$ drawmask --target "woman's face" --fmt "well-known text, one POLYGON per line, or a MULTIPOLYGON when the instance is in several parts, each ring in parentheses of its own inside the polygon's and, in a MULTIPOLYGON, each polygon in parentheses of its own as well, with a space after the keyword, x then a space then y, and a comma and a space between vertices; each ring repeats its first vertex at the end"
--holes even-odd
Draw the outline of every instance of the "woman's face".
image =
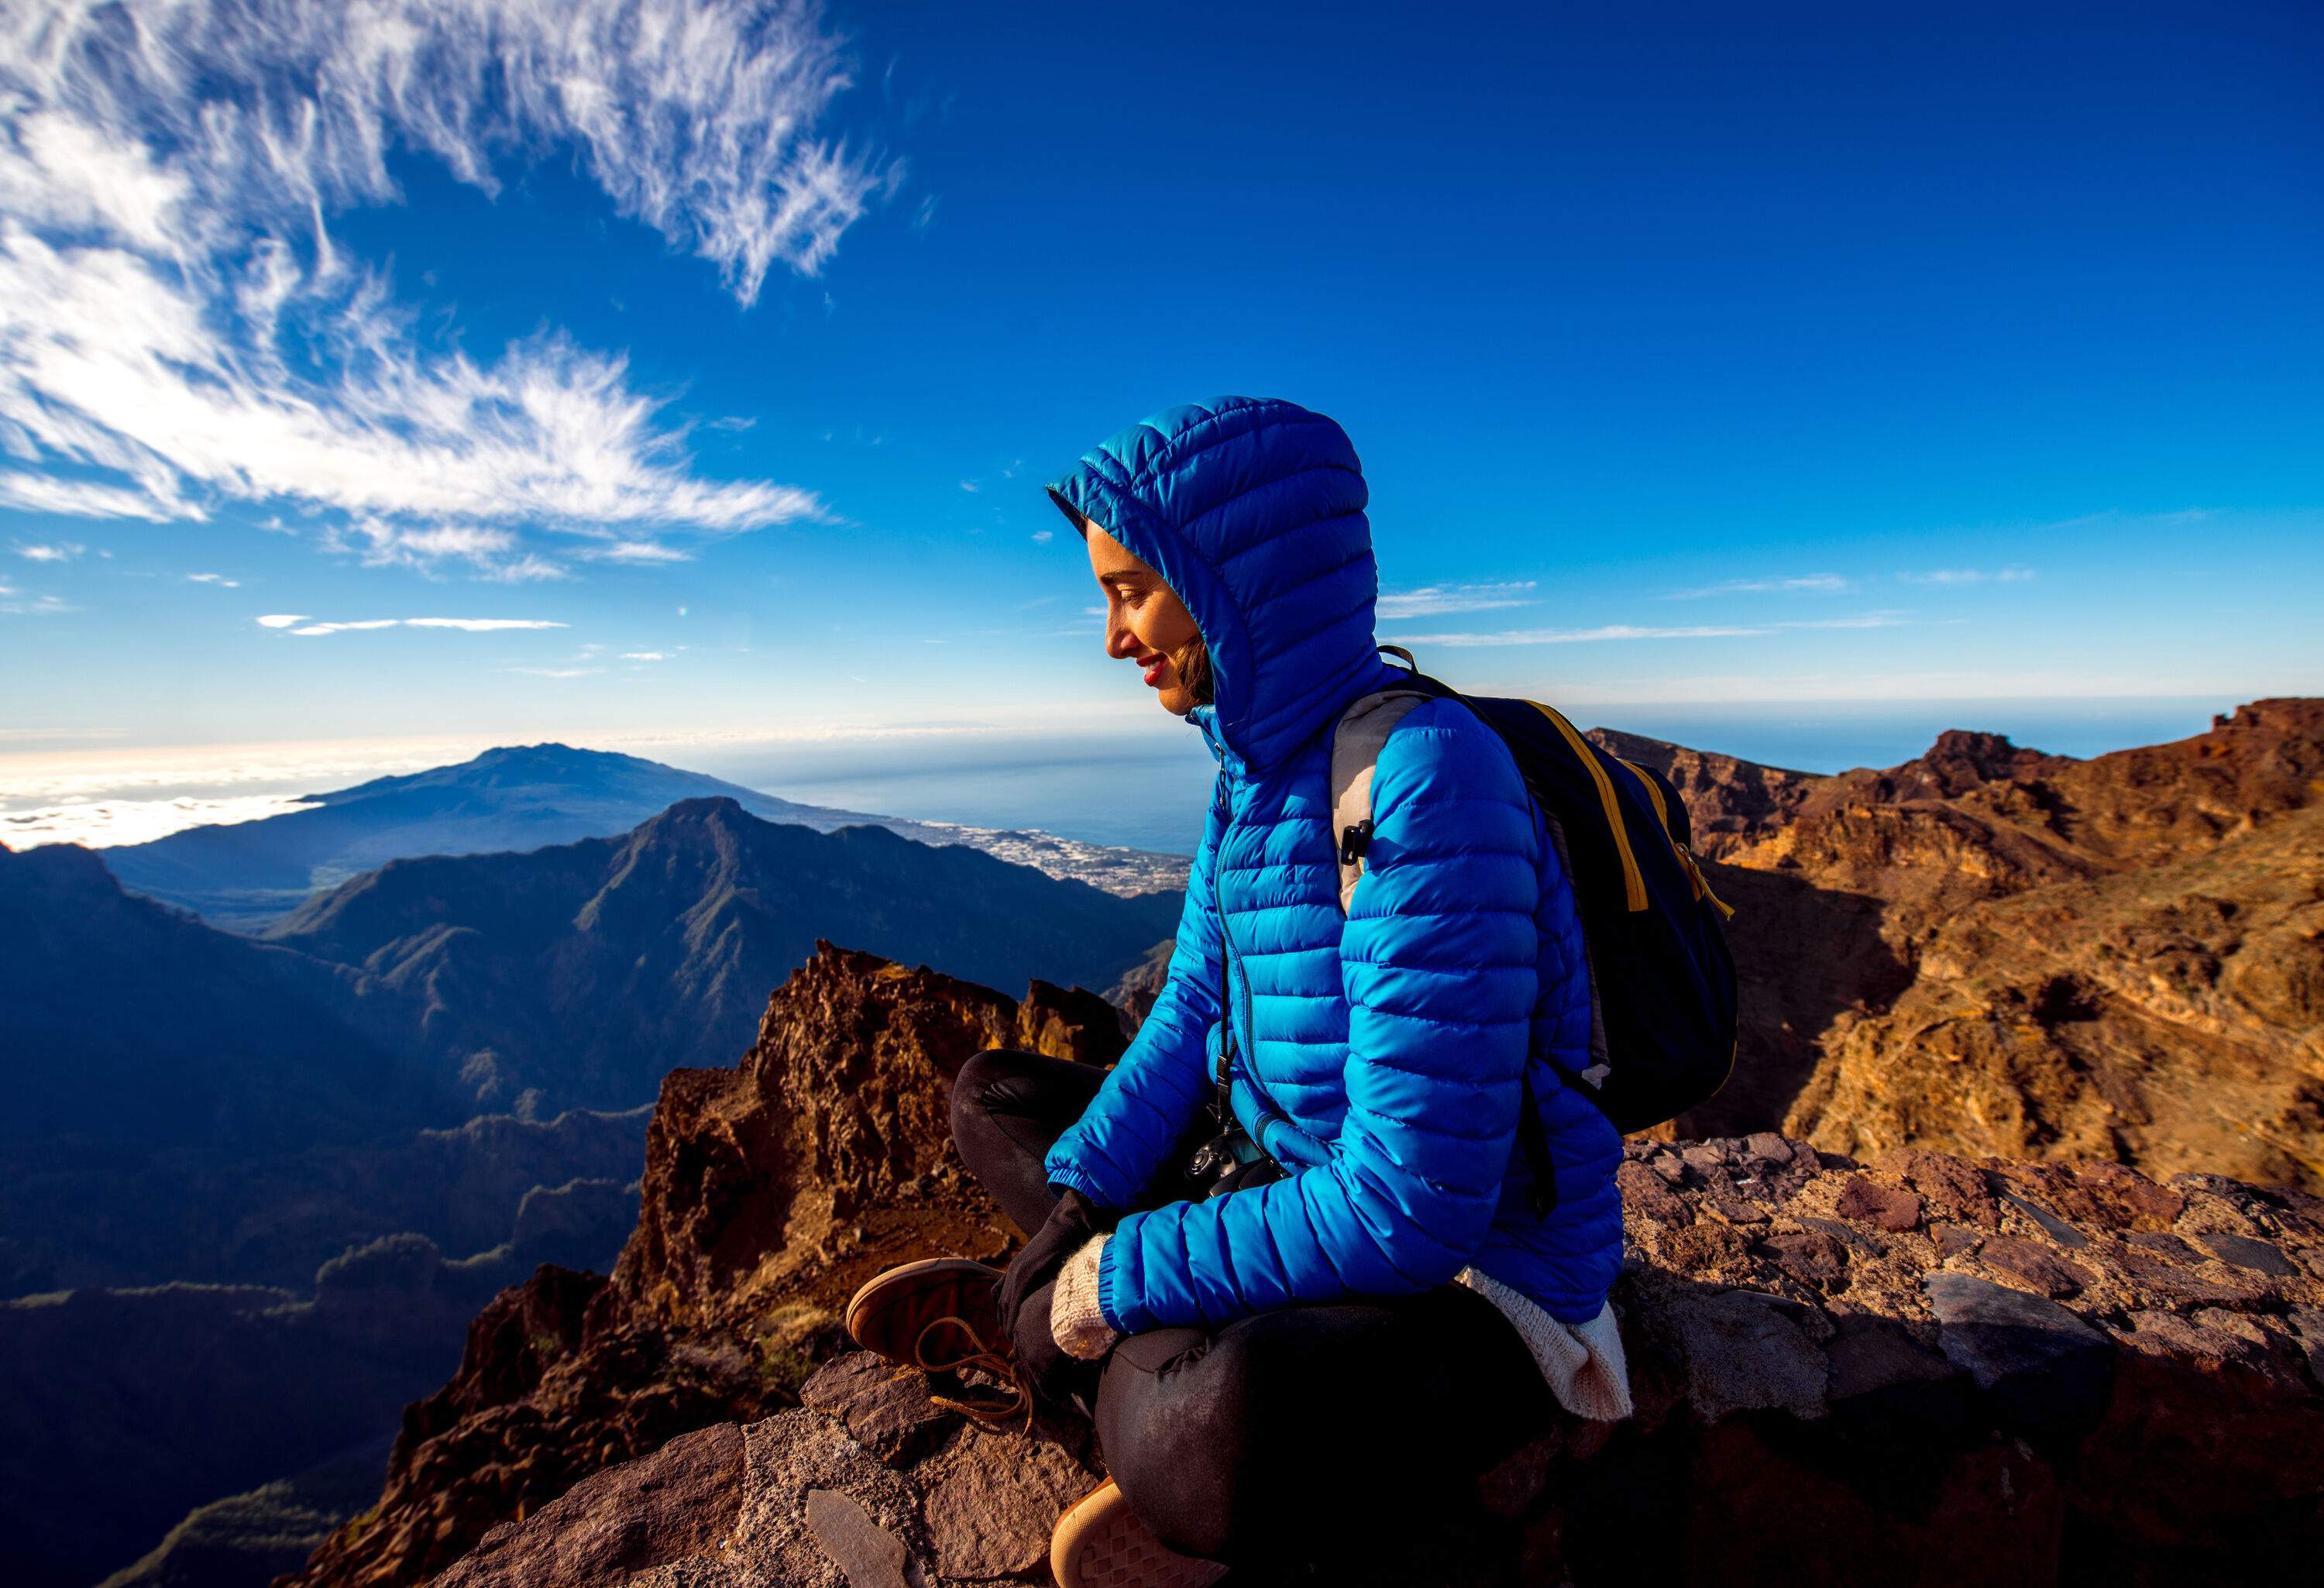
POLYGON ((1176 657, 1199 638, 1199 630, 1188 611, 1158 575, 1094 523, 1084 520, 1086 546, 1093 570, 1106 597, 1105 630, 1107 655, 1136 662, 1146 685, 1156 691, 1163 708, 1184 717, 1198 702, 1181 677, 1176 657))

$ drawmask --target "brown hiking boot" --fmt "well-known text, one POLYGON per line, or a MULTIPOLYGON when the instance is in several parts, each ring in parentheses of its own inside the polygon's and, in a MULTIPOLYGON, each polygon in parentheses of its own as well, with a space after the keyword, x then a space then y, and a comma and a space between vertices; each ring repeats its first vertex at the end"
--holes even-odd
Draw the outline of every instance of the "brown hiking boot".
POLYGON ((915 1261, 885 1270, 862 1286, 848 1302, 844 1326, 858 1344, 904 1369, 949 1375, 967 1371, 989 1375, 1005 1386, 996 1394, 983 1394, 964 1385, 962 1394, 931 1393, 931 1400, 984 1422, 1003 1423, 1031 1415, 1032 1398, 1016 1376, 1013 1347, 1001 1325, 998 1305, 1001 1270, 965 1258, 937 1258, 915 1261))
POLYGON ((1225 1575, 1228 1567, 1219 1563, 1177 1554, 1158 1542, 1137 1518, 1117 1485, 1110 1478, 1063 1515, 1052 1533, 1051 1569, 1058 1588, 1207 1588, 1225 1575))

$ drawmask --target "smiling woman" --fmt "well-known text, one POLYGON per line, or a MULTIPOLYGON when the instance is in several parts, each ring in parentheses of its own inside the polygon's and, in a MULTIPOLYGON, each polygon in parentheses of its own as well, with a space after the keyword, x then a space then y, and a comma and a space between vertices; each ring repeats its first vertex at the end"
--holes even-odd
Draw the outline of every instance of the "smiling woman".
POLYGON ((1209 651, 1194 619, 1158 574, 1087 518, 1068 512, 1084 538, 1093 574, 1105 596, 1105 648, 1108 655, 1129 660, 1139 666, 1143 683, 1157 691, 1162 707, 1180 717, 1213 700, 1209 651))
POLYGON ((1456 700, 1412 706, 1378 752, 1362 878, 1343 895, 1333 788, 1333 724, 1404 675, 1379 658, 1367 485, 1340 425, 1288 402, 1227 397, 1165 411, 1094 449, 1049 494, 1079 529, 1105 600, 1105 652, 1136 663, 1163 707, 1196 725, 1220 766, 1162 990, 1127 1054, 1111 1071, 998 1048, 967 1064, 952 1090, 952 1131, 963 1160, 1029 1240, 1004 1273, 963 1259, 930 1258, 879 1275, 851 1301, 846 1324, 860 1343, 911 1367, 976 1366, 1013 1375, 1020 1403, 986 1412, 1093 1421, 1112 1478, 1057 1523, 1051 1564, 1063 1588, 1193 1588, 1236 1567, 1334 1563, 1462 1516, 1464 1485, 1563 1417, 1628 1415, 1627 1373, 1607 1295, 1621 1256, 1615 1128, 1566 1078, 1588 1067, 1592 999, 1572 884, 1506 744, 1456 700))

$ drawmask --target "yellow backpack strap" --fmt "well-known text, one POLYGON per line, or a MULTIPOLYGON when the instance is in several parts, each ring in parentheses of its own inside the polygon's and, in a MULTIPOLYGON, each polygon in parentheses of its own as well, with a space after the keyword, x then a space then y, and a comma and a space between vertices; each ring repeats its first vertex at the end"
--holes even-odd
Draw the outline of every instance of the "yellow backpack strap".
POLYGON ((1536 701, 1527 701, 1553 723, 1590 772, 1599 796, 1606 821, 1618 851, 1623 871, 1627 909, 1633 912, 1647 909, 1650 900, 1630 843, 1612 782, 1594 749, 1567 718, 1548 706, 1536 701))

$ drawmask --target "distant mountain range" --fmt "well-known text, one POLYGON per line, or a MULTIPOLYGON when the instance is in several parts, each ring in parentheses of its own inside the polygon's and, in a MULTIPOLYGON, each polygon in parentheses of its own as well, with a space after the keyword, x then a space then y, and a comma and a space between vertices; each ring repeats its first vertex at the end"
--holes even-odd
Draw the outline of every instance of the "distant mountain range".
MULTIPOLYGON (((457 1355, 461 1320, 540 1260, 604 1268, 632 1221, 647 1107, 673 1067, 726 1064, 752 1040, 767 994, 829 937, 989 982, 1113 983, 1176 925, 1176 893, 1120 895, 963 846, 918 843, 881 826, 772 823, 723 796, 678 800, 622 834, 505 852, 397 859, 306 900, 257 938, 224 931, 120 886, 100 854, 68 845, 0 854, 0 1006, 9 1060, 0 1137, 0 1535, 25 1545, 14 1582, 85 1583, 145 1549, 192 1506, 315 1463, 384 1428, 395 1406, 441 1377, 457 1355), (200 1437, 203 1417, 234 1421, 233 1440, 200 1437)), ((512 755, 437 780, 391 780, 341 807, 183 836, 215 883, 249 859, 260 882, 289 876, 287 854, 333 865, 374 844, 440 847, 576 818, 529 794, 545 762, 512 755)), ((635 778, 629 797, 649 798, 667 768, 586 755, 579 770, 635 778)), ((181 1574, 201 1549, 180 1539, 167 1572, 181 1574)))
POLYGON ((274 921, 318 892, 396 859, 521 851, 623 834, 683 799, 727 799, 755 817, 827 832, 852 826, 877 826, 928 845, 963 845, 1120 893, 1175 890, 1184 884, 1185 858, 1074 842, 1047 835, 917 822, 790 801, 698 773, 627 755, 544 743, 490 750, 465 762, 309 796, 310 808, 254 822, 192 827, 146 844, 108 849, 107 863, 127 888, 194 911, 216 925, 250 932, 274 921))
POLYGON ((186 1279, 298 1284, 333 1250, 327 1227, 272 1246, 225 1233, 280 1222, 272 1199, 297 1196, 293 1176, 262 1167, 325 1148, 375 1149, 484 1113, 545 1119, 571 1109, 628 1110, 648 1103, 669 1069, 724 1060, 748 1042, 765 995, 826 937, 991 982, 1112 983, 1173 929, 1176 895, 1117 896, 958 846, 929 847, 874 826, 826 832, 761 820, 724 798, 680 801, 622 836, 504 853, 395 861, 308 902, 259 941, 219 931, 120 888, 97 854, 66 845, 0 854, 0 997, 14 1060, 0 1129, 1 1274, 26 1286, 186 1279), (156 1267, 177 1239, 191 1242, 171 1266, 156 1267))
POLYGON ((206 1149, 242 1157, 374 1137, 443 1120, 458 1106, 409 1051, 407 1014, 376 999, 358 971, 221 933, 151 900, 124 893, 97 854, 69 845, 0 852, 0 1008, 5 1008, 10 1060, 0 1138, 14 1152, 38 1140, 69 1135, 101 1144, 107 1153, 206 1149))
POLYGON ((875 826, 825 832, 759 820, 731 799, 682 800, 619 839, 592 839, 531 852, 397 861, 313 900, 268 931, 266 942, 355 969, 417 1012, 419 1043, 439 1076, 485 1106, 507 1106, 530 1092, 557 1106, 624 1106, 648 1099, 667 1069, 717 1062, 748 1042, 766 994, 825 938, 1012 986, 1036 976, 1106 987, 1176 928, 1176 894, 1112 895, 960 846, 928 847, 875 826))

